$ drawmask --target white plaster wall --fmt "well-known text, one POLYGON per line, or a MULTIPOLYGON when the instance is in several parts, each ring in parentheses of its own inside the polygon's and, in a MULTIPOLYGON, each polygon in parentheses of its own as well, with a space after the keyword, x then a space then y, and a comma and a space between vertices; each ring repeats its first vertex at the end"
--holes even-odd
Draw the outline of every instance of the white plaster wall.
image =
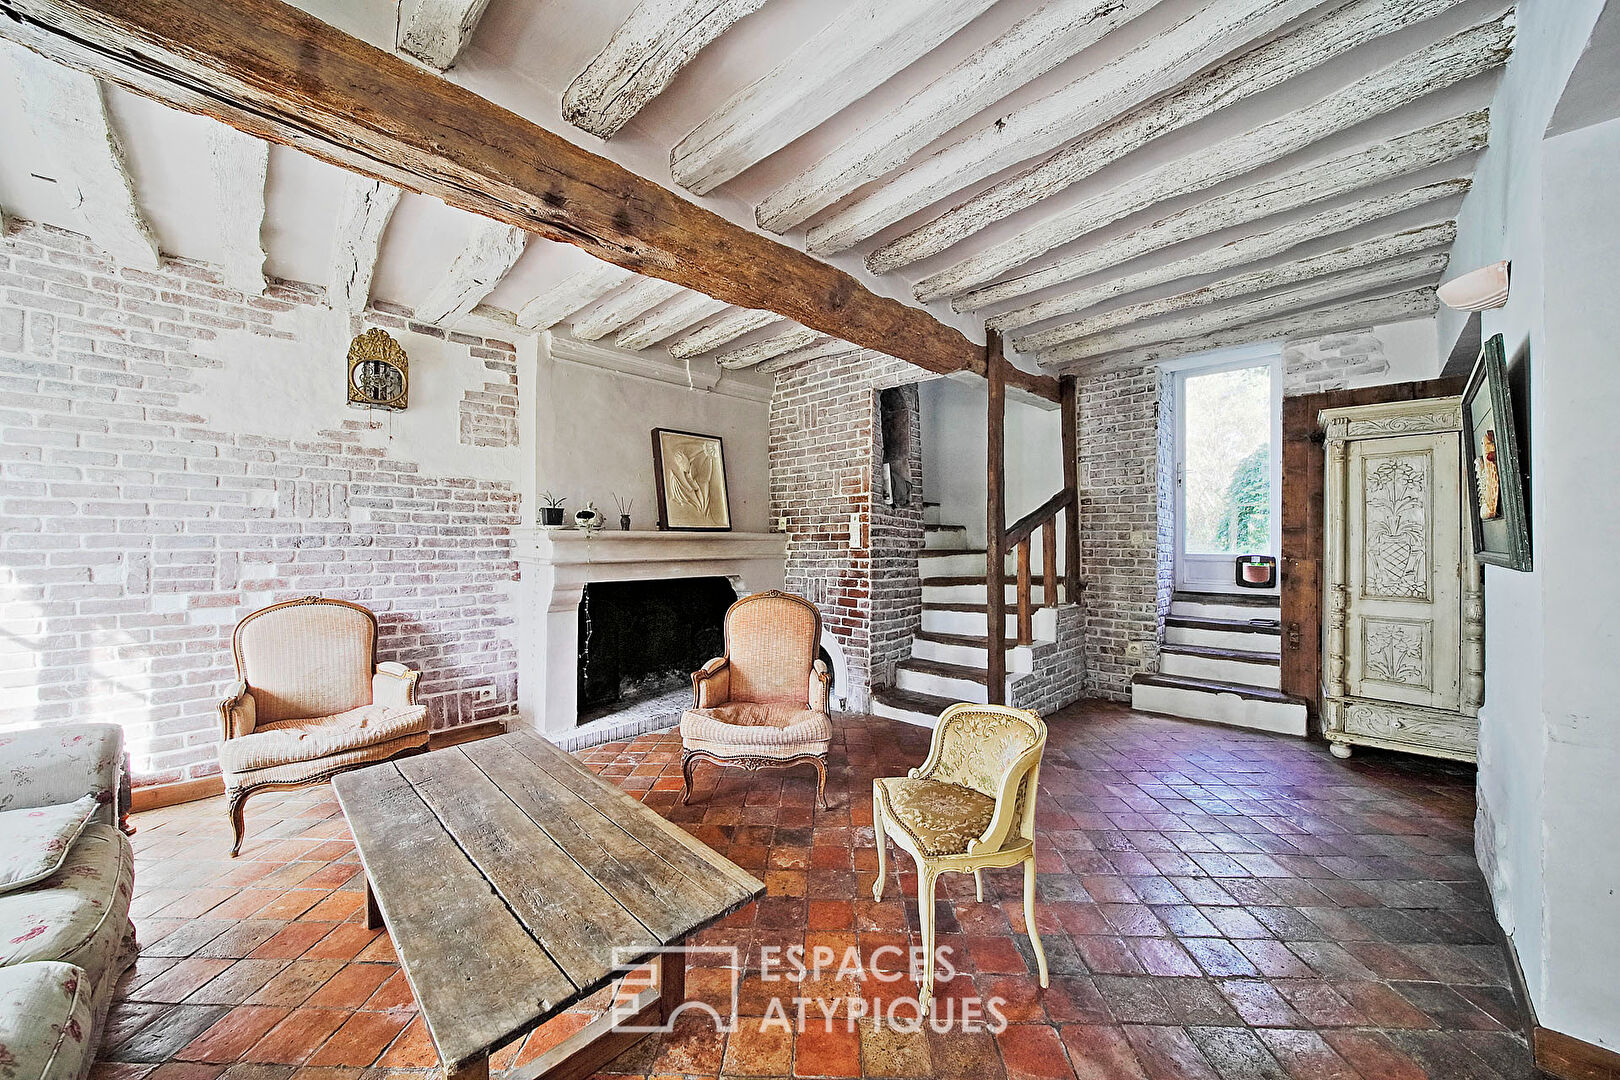
POLYGON ((1429 379, 1438 362, 1438 353, 1434 319, 1430 317, 1390 324, 1379 324, 1374 331, 1389 365, 1385 373, 1366 377, 1352 376, 1346 379, 1346 389, 1429 379))
POLYGON ((527 519, 533 521, 532 491, 550 491, 563 498, 569 515, 592 500, 615 530, 618 526, 614 493, 633 500, 632 529, 656 529, 657 509, 651 430, 661 427, 721 436, 723 443, 733 530, 766 532, 769 526, 768 402, 675 384, 552 357, 544 336, 536 348, 533 395, 535 413, 534 440, 534 488, 525 488, 527 519))

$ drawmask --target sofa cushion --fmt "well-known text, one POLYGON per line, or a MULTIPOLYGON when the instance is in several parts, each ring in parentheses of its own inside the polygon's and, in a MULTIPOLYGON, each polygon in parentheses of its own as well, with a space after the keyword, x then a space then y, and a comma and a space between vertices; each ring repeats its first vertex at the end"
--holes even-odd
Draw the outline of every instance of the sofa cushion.
POLYGON ((61 962, 39 962, 0 969, 0 1075, 9 1080, 79 1080, 88 1074, 94 1049, 93 1037, 94 1017, 90 980, 80 968, 61 962))
POLYGON ((129 928, 128 914, 133 880, 133 855, 127 838, 114 826, 90 824, 73 845, 62 867, 53 875, 32 887, 0 895, 0 965, 8 966, 39 961, 63 961, 83 970, 94 983, 121 958, 124 940, 129 928))
POLYGON ((684 747, 689 750, 703 750, 722 757, 762 757, 785 758, 807 754, 818 755, 828 753, 832 734, 830 721, 826 714, 791 705, 739 702, 709 708, 688 710, 681 716, 680 731, 684 747))
POLYGON ((95 796, 87 795, 71 803, 0 812, 0 894, 31 885, 48 877, 57 871, 67 857, 71 847, 97 810, 99 804, 95 796))
POLYGON ((916 849, 928 857, 965 854, 971 841, 978 839, 988 828, 996 807, 995 800, 963 785, 919 778, 882 778, 874 781, 874 788, 888 821, 897 826, 916 849))
POLYGON ((425 735, 428 729, 427 707, 423 705, 401 707, 371 704, 333 715, 307 719, 260 722, 253 733, 227 740, 218 748, 221 769, 228 774, 236 774, 325 758, 414 735, 425 735))

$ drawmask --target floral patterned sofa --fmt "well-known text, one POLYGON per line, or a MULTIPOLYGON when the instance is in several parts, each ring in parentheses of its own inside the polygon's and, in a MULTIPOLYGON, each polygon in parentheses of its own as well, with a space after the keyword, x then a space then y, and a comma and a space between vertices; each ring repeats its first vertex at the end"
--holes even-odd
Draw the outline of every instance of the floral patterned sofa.
POLYGON ((117 821, 123 746, 122 729, 111 724, 86 724, 0 734, 0 811, 60 805, 94 794, 100 805, 57 871, 40 883, 0 894, 0 1076, 10 1080, 83 1080, 90 1070, 116 982, 136 957, 135 934, 129 915, 133 880, 133 852, 117 821))

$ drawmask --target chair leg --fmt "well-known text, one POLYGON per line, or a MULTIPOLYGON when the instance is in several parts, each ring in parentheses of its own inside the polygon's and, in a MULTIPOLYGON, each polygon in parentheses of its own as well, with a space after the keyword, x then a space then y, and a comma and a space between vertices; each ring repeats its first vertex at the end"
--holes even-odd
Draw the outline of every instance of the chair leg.
POLYGON ((887 870, 887 845, 883 814, 875 785, 874 784, 873 803, 873 823, 877 854, 877 875, 873 887, 873 896, 875 901, 882 901, 887 870))
POLYGON ((691 793, 693 776, 697 762, 696 755, 689 752, 683 756, 682 767, 683 786, 680 800, 684 806, 689 803, 691 793))
POLYGON ((826 772, 826 760, 822 757, 818 757, 813 761, 818 774, 818 781, 817 798, 820 809, 829 809, 825 794, 826 772))
POLYGON ((982 869, 975 868, 973 872, 976 890, 976 900, 983 903, 984 897, 983 883, 982 876, 982 869))
POLYGON ((247 795, 245 791, 233 790, 228 795, 228 813, 233 831, 233 844, 230 854, 232 858, 238 857, 243 840, 245 827, 244 814, 247 795))
POLYGON ((925 864, 919 864, 918 903, 924 956, 923 961, 923 971, 919 999, 922 1015, 930 1016, 933 994, 935 959, 935 890, 937 876, 925 864))
POLYGON ((1024 862, 1025 882, 1025 914, 1027 930, 1037 962, 1040 984, 1043 988, 1049 986, 1048 965, 1036 923, 1035 899, 1036 893, 1036 863, 1033 855, 1024 862))

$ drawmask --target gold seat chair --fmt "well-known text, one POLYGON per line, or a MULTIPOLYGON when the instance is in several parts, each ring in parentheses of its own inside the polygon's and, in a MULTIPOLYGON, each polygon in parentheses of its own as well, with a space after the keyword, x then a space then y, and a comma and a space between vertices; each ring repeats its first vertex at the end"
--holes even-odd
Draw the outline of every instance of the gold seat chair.
POLYGON ((239 681, 220 706, 224 737, 219 752, 234 839, 231 856, 239 855, 244 831, 244 811, 247 798, 258 791, 290 789, 323 782, 342 772, 426 749, 429 736, 428 708, 415 702, 418 673, 398 662, 376 662, 377 620, 368 608, 341 600, 313 596, 268 606, 245 617, 233 631, 233 652, 239 681))
POLYGON ((1047 738, 1046 724, 1033 712, 998 705, 956 704, 945 710, 935 728, 927 760, 904 777, 874 779, 874 829, 878 855, 878 875, 873 888, 873 897, 881 902, 887 870, 887 840, 911 855, 918 868, 918 904, 925 957, 919 1000, 926 1016, 930 1011, 934 988, 935 936, 934 898, 940 874, 973 872, 978 900, 983 901, 982 869, 1024 866, 1025 917, 1043 988, 1049 985, 1047 962, 1035 921, 1036 858, 1033 840, 1038 773, 1047 738))

